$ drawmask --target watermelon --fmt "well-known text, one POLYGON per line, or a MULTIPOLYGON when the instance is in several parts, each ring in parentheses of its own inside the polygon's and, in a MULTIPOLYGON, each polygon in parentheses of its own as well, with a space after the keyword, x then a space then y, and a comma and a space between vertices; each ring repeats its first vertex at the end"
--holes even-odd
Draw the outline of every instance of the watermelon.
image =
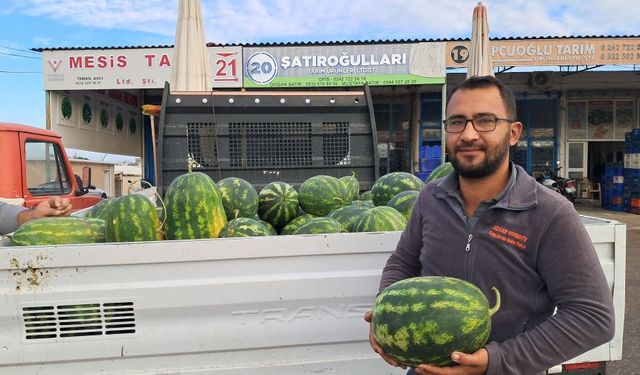
POLYGON ((351 201, 349 192, 343 181, 335 177, 324 175, 317 175, 306 180, 301 186, 299 190, 299 195, 300 205, 305 212, 319 216, 324 216, 334 210, 350 203, 351 201))
POLYGON ((334 219, 341 223, 344 230, 348 232, 352 232, 352 228, 359 215, 369 210, 371 207, 350 204, 350 205, 342 207, 330 213, 327 217, 334 219))
POLYGON ((276 230, 280 230, 298 215, 299 209, 298 193, 291 185, 284 182, 271 182, 265 186, 260 192, 258 197, 259 201, 258 212, 259 218, 270 223, 276 230))
POLYGON ((368 190, 363 192, 359 195, 358 200, 366 201, 371 200, 372 200, 372 191, 370 190, 368 190))
POLYGON ((220 181, 216 184, 218 188, 224 209, 226 214, 227 220, 232 220, 239 217, 253 218, 256 214, 258 210, 258 193, 252 185, 244 179, 236 177, 229 177, 220 181))
POLYGON ((350 176, 344 176, 339 179, 345 184, 348 192, 348 200, 350 201, 357 200, 359 196, 359 192, 360 188, 359 183, 356 177, 355 176, 355 172, 350 176))
POLYGON ((117 198, 114 197, 102 200, 92 207, 85 213, 85 217, 90 218, 94 218, 105 219, 105 215, 108 209, 110 208, 117 198))
POLYGON ((258 218, 257 220, 267 228, 268 232, 269 230, 270 235, 278 235, 278 234, 276 230, 269 222, 262 220, 258 218))
POLYGON ((219 234, 219 238, 242 237, 263 236, 267 236, 271 235, 269 229, 263 225, 260 221, 248 218, 238 218, 230 221, 223 227, 219 234))
POLYGON ((408 221, 413 209, 414 204, 417 200, 420 193, 416 191, 410 190, 396 194, 386 205, 394 208, 402 214, 405 218, 408 221))
POLYGON ((385 352, 407 366, 415 367, 421 364, 432 364, 438 366, 449 366, 453 364, 450 358, 452 352, 474 353, 486 343, 491 329, 491 316, 500 308, 500 294, 496 288, 492 288, 496 295, 496 305, 490 308, 486 297, 481 290, 470 282, 450 277, 429 276, 411 278, 399 281, 384 289, 377 297, 373 308, 371 326, 377 342, 385 352))
POLYGON ((307 222, 311 219, 316 217, 315 215, 307 214, 303 214, 295 218, 284 227, 280 232, 281 235, 290 235, 294 233, 299 227, 307 222))
POLYGON ((162 240, 162 225, 159 220, 156 208, 149 199, 142 195, 134 194, 119 197, 106 212, 106 238, 107 242, 120 242, 143 241, 162 240))
POLYGON ((165 204, 166 210, 164 227, 167 239, 189 239, 216 238, 223 226, 227 223, 227 219, 222 201, 217 186, 209 176, 200 172, 191 172, 176 177, 171 183, 165 196, 165 204))
POLYGON ((384 206, 377 206, 379 207, 372 208, 359 215, 352 225, 352 232, 367 232, 390 231, 399 231, 404 229, 407 223, 402 214, 392 207, 384 206))
POLYGON ((88 243, 96 243, 105 242, 106 238, 105 229, 105 221, 97 218, 67 217, 44 217, 29 221, 21 225, 10 237, 11 245, 25 246, 71 244, 88 243))
POLYGON ((296 235, 301 234, 316 234, 335 233, 346 232, 341 223, 334 219, 327 217, 317 217, 311 219, 296 229, 292 234, 296 235))
POLYGON ((429 175, 425 181, 425 182, 429 182, 435 179, 447 176, 449 174, 454 170, 453 165, 449 162, 447 162, 442 164, 432 171, 429 175))
POLYGON ((375 207, 375 206, 372 200, 355 200, 351 202, 350 205, 357 206, 361 206, 369 208, 371 208, 375 207))
POLYGON ((424 185, 423 181, 417 177, 409 173, 403 172, 392 172, 381 177, 375 182, 372 188, 372 200, 376 206, 384 206, 392 197, 401 192, 410 190, 421 191, 424 185))

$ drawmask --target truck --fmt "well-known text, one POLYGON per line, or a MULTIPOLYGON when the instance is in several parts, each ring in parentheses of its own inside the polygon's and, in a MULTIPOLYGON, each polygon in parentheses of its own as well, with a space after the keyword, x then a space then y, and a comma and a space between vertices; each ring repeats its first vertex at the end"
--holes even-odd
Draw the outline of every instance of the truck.
MULTIPOLYGON (((407 371, 389 366, 370 348, 364 313, 372 308, 383 266, 399 240, 400 232, 308 235, 23 247, 0 247, 0 374, 203 374, 230 375, 258 372, 262 374, 378 374, 401 375, 407 371)), ((162 196, 174 177, 186 172, 188 159, 197 171, 209 174, 215 181, 231 176, 241 177, 259 187, 277 179, 297 185, 307 177, 318 174, 348 175, 355 170, 362 189, 369 189, 379 176, 375 120, 366 87, 363 92, 238 92, 171 93, 166 84, 159 119, 156 185, 162 196)), ((581 218, 593 242, 609 284, 615 304, 616 331, 613 340, 552 369, 548 373, 605 374, 606 362, 621 358, 624 315, 626 228, 621 222, 585 217, 581 218)))
MULTIPOLYGON (((0 371, 3 375, 68 374, 199 374, 231 375, 251 373, 272 374, 380 374, 399 375, 407 372, 388 365, 371 348, 368 341, 368 326, 362 315, 372 307, 383 266, 399 240, 400 232, 377 232, 145 242, 22 247, 0 247, 0 371)), ((554 373, 605 374, 606 361, 621 359, 624 310, 626 226, 619 222, 588 217, 581 218, 595 246, 615 302, 616 330, 613 340, 548 371, 554 373)))
POLYGON ((65 197, 70 200, 74 210, 82 209, 93 205, 100 201, 102 197, 91 194, 87 194, 91 185, 91 170, 88 166, 83 169, 83 176, 80 180, 74 174, 61 139, 60 135, 52 131, 24 125, 8 123, 0 123, 0 159, 3 160, 0 175, 2 182, 0 186, 0 200, 6 202, 27 207, 31 207, 53 196, 65 197))

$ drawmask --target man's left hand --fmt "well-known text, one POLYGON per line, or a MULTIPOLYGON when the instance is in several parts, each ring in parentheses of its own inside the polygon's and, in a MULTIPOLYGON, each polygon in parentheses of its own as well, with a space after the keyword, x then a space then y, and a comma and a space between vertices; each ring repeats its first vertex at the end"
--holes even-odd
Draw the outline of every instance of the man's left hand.
POLYGON ((458 364, 450 367, 439 367, 423 364, 414 369, 415 373, 421 375, 481 375, 485 374, 488 367, 488 354, 486 349, 482 348, 472 354, 468 354, 457 352, 452 353, 451 359, 458 364))

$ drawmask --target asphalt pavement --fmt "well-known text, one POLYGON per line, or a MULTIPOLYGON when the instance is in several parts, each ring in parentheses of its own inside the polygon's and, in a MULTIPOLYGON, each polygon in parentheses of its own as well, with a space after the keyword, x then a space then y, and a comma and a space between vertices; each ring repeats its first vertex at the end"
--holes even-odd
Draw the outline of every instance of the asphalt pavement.
POLYGON ((606 375, 640 375, 640 271, 640 215, 623 212, 608 211, 600 208, 598 201, 584 200, 578 200, 575 205, 576 209, 580 214, 614 220, 625 223, 627 227, 625 297, 625 316, 623 340, 623 354, 621 360, 609 362, 606 371, 606 375))

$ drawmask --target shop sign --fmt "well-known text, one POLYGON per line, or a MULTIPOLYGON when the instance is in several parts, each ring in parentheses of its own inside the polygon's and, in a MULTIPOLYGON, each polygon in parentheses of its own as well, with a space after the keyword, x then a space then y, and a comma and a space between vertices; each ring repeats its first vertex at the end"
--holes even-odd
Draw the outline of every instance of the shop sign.
MULTIPOLYGON (((170 81, 171 73, 173 48, 140 48, 138 49, 104 49, 43 51, 44 90, 98 90, 163 88, 165 81, 170 81)), ((242 67, 241 47, 208 47, 213 88, 241 87, 242 67)))
MULTIPOLYGON (((625 65, 640 64, 640 38, 563 38, 559 39, 550 39, 492 40, 490 50, 494 66, 552 66, 575 65, 625 65)), ((447 68, 466 67, 470 45, 470 41, 447 42, 446 50, 447 68)))
POLYGON ((444 62, 444 43, 432 43, 352 45, 271 47, 248 47, 243 50, 244 64, 244 87, 251 88, 259 87, 280 88, 361 86, 367 83, 372 86, 389 85, 441 84, 445 83, 446 70, 444 62))

